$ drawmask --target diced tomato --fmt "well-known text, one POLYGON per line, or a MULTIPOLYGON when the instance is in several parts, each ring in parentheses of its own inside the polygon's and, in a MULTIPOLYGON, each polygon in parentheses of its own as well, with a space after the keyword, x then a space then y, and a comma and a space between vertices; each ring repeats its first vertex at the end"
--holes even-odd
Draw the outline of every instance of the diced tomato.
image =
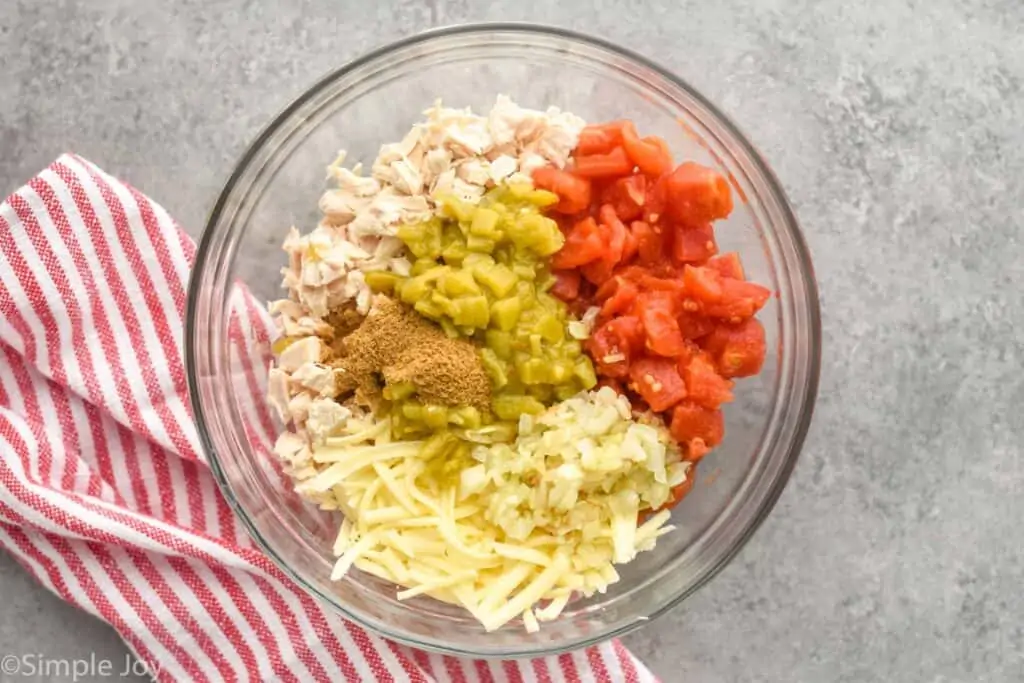
POLYGON ((636 264, 632 265, 629 265, 619 269, 616 276, 638 283, 650 272, 648 267, 643 265, 636 264))
POLYGON ((566 302, 574 300, 578 297, 580 288, 580 273, 575 270, 554 271, 555 282, 550 291, 552 295, 566 302))
POLYGON ((595 292, 593 298, 596 303, 600 303, 606 300, 615 294, 619 287, 625 279, 621 273, 602 284, 595 292))
POLYGON ((670 292, 645 292, 638 297, 634 309, 638 314, 645 330, 647 348, 658 356, 675 357, 684 352, 685 344, 676 319, 677 309, 670 292))
POLYGON ((681 270, 676 269, 670 264, 652 264, 651 266, 635 264, 621 268, 617 271, 616 276, 636 283, 640 290, 649 290, 672 293, 675 299, 682 299, 685 294, 685 288, 681 278, 681 270))
POLYGON ((609 378, 623 378, 628 376, 629 369, 628 360, 628 349, 620 348, 620 341, 614 331, 602 326, 586 341, 586 349, 590 354, 596 370, 601 376, 609 378))
POLYGON ((645 311, 643 322, 645 329, 649 331, 647 345, 648 349, 658 355, 666 357, 677 357, 686 350, 685 340, 679 330, 676 320, 670 316, 660 311, 645 311))
MULTIPOLYGON (((719 172, 692 162, 673 168, 666 142, 656 137, 641 137, 630 121, 616 121, 584 128, 568 169, 541 172, 536 184, 559 193, 560 202, 555 211, 567 211, 559 221, 566 243, 549 264, 556 279, 551 291, 579 316, 591 306, 600 306, 599 324, 584 346, 594 362, 600 383, 628 396, 634 409, 671 413, 671 430, 688 460, 694 463, 722 441, 725 427, 719 405, 732 400, 732 378, 754 374, 763 366, 766 350, 763 327, 752 317, 770 298, 771 291, 746 281, 738 253, 719 254, 712 222, 727 216, 732 208, 731 188, 719 172), (582 181, 586 181, 587 201, 582 202, 582 181)), ((690 490, 696 472, 673 493, 673 504, 690 490)))
POLYGON ((631 221, 641 216, 645 202, 647 181, 646 177, 640 174, 636 174, 616 179, 601 192, 601 201, 612 206, 619 219, 623 221, 631 221))
POLYGON ((537 169, 531 174, 536 187, 552 192, 559 196, 559 201, 553 209, 557 212, 570 215, 579 213, 587 209, 590 203, 591 195, 591 182, 586 178, 580 177, 565 170, 549 166, 545 166, 537 169))
POLYGON ((640 320, 634 316, 624 315, 613 319, 604 324, 605 328, 619 340, 621 348, 633 355, 641 353, 644 347, 644 329, 640 320))
POLYGON ((664 290, 654 289, 647 286, 647 282, 656 278, 642 278, 640 288, 641 292, 634 306, 634 310, 638 312, 640 308, 658 310, 663 311, 675 318, 681 310, 678 298, 673 290, 664 290))
POLYGON ((561 250, 552 257, 550 264, 552 268, 561 270, 574 268, 590 262, 601 257, 606 249, 598 230, 598 227, 594 219, 588 217, 576 223, 566 236, 566 240, 561 250))
POLYGON ((683 282, 687 293, 700 304, 716 304, 723 300, 723 279, 720 273, 716 270, 705 267, 691 266, 687 265, 684 269, 683 276, 683 282))
POLYGON ((719 375, 713 362, 706 354, 699 354, 689 360, 685 368, 681 368, 681 373, 685 381, 688 393, 691 400, 708 408, 717 408, 723 403, 730 402, 734 399, 731 391, 732 382, 719 375))
MULTIPOLYGON (((659 136, 644 136, 641 140, 647 147, 656 149, 659 157, 659 168, 664 168, 663 174, 673 167, 674 163, 669 145, 664 139, 659 136)), ((647 174, 653 177, 657 177, 662 174, 656 172, 647 174)))
POLYGON ((605 282, 612 276, 613 266, 608 260, 602 258, 584 265, 580 267, 580 271, 584 278, 590 282, 599 286, 605 282))
POLYGON ((685 459, 695 463, 705 456, 711 450, 702 438, 693 438, 686 445, 686 450, 685 459))
POLYGON ((686 387, 677 370, 674 362, 665 358, 645 357, 636 360, 631 366, 629 374, 634 388, 655 412, 660 412, 668 409, 686 397, 687 392, 686 387))
POLYGON ((626 238, 627 230, 615 213, 611 205, 603 205, 599 212, 598 230, 605 247, 604 252, 600 258, 585 265, 581 268, 582 275, 589 281, 599 286, 610 278, 614 269, 622 259, 626 238))
POLYGON ((617 214, 613 206, 609 204, 603 204, 599 211, 600 224, 604 227, 607 238, 608 253, 607 259, 612 265, 616 265, 622 260, 627 230, 617 214))
POLYGON ((621 146, 617 146, 606 154, 595 154, 587 156, 575 156, 576 165, 574 170, 575 174, 585 178, 612 178, 622 176, 632 172, 635 163, 628 157, 626 152, 621 146))
POLYGON ((578 296, 577 298, 567 303, 569 310, 577 317, 581 318, 590 307, 594 305, 593 300, 593 294, 596 288, 590 283, 581 277, 578 296))
POLYGON ((652 224, 657 224, 665 215, 668 201, 667 174, 662 176, 652 183, 649 183, 644 205, 643 220, 652 224))
POLYGON ((667 274, 663 278, 652 273, 642 276, 639 281, 640 287, 655 291, 671 293, 677 301, 681 301, 685 294, 685 288, 681 280, 671 274, 667 274))
POLYGON ((712 226, 710 223, 695 227, 689 227, 682 224, 675 232, 672 251, 674 260, 678 263, 703 263, 716 254, 718 250, 712 226))
POLYGON ((617 284, 614 293, 608 296, 601 308, 601 317, 608 318, 629 311, 632 307, 639 293, 637 286, 632 282, 617 277, 607 282, 617 281, 617 284))
POLYGON ((620 355, 625 356, 624 352, 604 348, 597 344, 596 340, 591 346, 592 361, 598 375, 606 378, 623 379, 628 377, 630 366, 627 358, 619 358, 620 355))
POLYGON ((688 443, 694 439, 701 439, 707 448, 712 448, 720 444, 724 436, 724 419, 721 410, 707 408, 697 404, 690 400, 686 400, 676 405, 673 411, 670 426, 670 431, 673 437, 681 443, 688 443))
POLYGON ((771 295, 771 291, 764 287, 750 282, 725 278, 720 280, 720 297, 718 301, 710 303, 703 307, 704 312, 711 317, 725 319, 735 323, 753 317, 765 304, 771 295))
POLYGON ((631 159, 640 169, 645 174, 657 177, 671 170, 673 161, 667 145, 662 139, 654 136, 640 138, 632 122, 626 121, 623 125, 621 131, 623 147, 631 159))
POLYGON ((704 347, 715 361, 719 373, 724 377, 731 378, 753 376, 760 372, 766 356, 766 344, 764 327, 757 319, 752 318, 737 325, 718 325, 704 341, 704 347))
POLYGON ((657 263, 646 266, 651 276, 663 279, 670 279, 679 282, 682 288, 682 274, 685 267, 674 264, 671 260, 666 258, 657 263))
POLYGON ((628 376, 631 357, 643 350, 644 339, 643 328, 638 318, 630 316, 620 316, 609 321, 597 329, 586 344, 588 350, 599 374, 606 377, 620 378, 628 376))
POLYGON ((578 156, 589 156, 597 154, 607 154, 615 147, 622 144, 622 121, 615 121, 604 124, 593 124, 585 126, 580 132, 577 145, 573 153, 578 156))
POLYGON ((665 197, 669 211, 675 220, 691 225, 701 225, 729 216, 733 207, 730 189, 727 179, 715 170, 693 162, 685 162, 679 166, 666 177, 665 197))
POLYGON ((639 278, 638 282, 641 288, 656 291, 672 293, 676 299, 680 299, 686 291, 681 280, 670 275, 667 277, 659 277, 653 274, 645 274, 639 278))
POLYGON ((683 337, 687 339, 698 339, 713 332, 716 328, 712 319, 700 313, 684 310, 677 318, 680 331, 683 337))
POLYGON ((637 238, 631 229, 627 229, 623 247, 622 263, 630 263, 636 255, 638 251, 638 242, 637 238))
POLYGON ((706 265, 716 270, 725 278, 731 278, 739 280, 745 280, 745 275, 739 255, 735 252, 729 252, 713 257, 708 262, 706 265))
POLYGON ((712 359, 716 359, 724 350, 731 339, 733 331, 739 329, 744 323, 737 325, 732 325, 718 321, 714 321, 712 330, 701 342, 701 347, 712 359))
POLYGON ((626 227, 615 215, 611 207, 602 207, 598 214, 597 230, 601 237, 601 241, 604 245, 604 250, 600 258, 585 265, 580 269, 586 279, 599 287, 610 278, 612 270, 623 256, 623 246, 626 241, 626 227))
POLYGON ((699 345, 695 341, 688 339, 684 339, 683 346, 683 350, 675 356, 677 368, 680 372, 681 376, 683 371, 687 366, 690 360, 699 355, 705 353, 699 345))
POLYGON ((634 221, 631 225, 631 229, 637 241, 639 259, 641 263, 654 264, 668 257, 665 236, 659 227, 655 228, 643 221, 634 221))

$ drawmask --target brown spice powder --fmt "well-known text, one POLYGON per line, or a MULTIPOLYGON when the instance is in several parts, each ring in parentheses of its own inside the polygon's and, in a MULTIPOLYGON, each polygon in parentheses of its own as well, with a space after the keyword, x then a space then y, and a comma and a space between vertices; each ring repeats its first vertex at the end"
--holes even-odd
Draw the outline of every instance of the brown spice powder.
POLYGON ((334 359, 345 355, 345 339, 363 323, 364 316, 358 312, 354 303, 348 303, 331 311, 324 320, 333 328, 333 338, 324 340, 324 357, 322 361, 326 363, 334 359))
POLYGON ((352 379, 358 398, 373 405, 380 400, 381 376, 389 383, 410 382, 416 387, 420 399, 425 402, 450 406, 470 405, 486 412, 490 407, 490 383, 475 347, 467 341, 450 339, 436 326, 401 304, 385 297, 378 297, 372 310, 355 331, 345 337, 339 354, 330 364, 344 370, 352 379))

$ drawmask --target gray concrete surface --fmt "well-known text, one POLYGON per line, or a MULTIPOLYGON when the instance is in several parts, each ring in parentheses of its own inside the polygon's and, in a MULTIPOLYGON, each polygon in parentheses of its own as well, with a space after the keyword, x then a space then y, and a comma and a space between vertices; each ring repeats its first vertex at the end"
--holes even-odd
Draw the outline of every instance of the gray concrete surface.
MULTIPOLYGON (((0 0, 0 192, 8 192, 65 150, 74 150, 153 195, 195 236, 235 158, 269 117, 324 71, 372 47, 429 26, 484 19, 534 20, 589 31, 635 48, 679 72, 735 118, 774 165, 803 223, 820 279, 825 335, 823 378, 816 417, 801 463, 774 513, 735 561, 713 582, 673 613, 626 640, 667 682, 922 681, 1018 681, 1024 679, 1024 465, 1021 454, 1024 344, 1024 259, 1020 239, 1024 213, 1024 5, 1018 0, 745 1, 599 2, 583 17, 577 3, 405 0, 397 2, 174 0, 94 0, 90 2, 0 0)), ((113 633, 34 586, 8 558, 0 561, 0 654, 41 652, 54 656, 90 652, 120 662, 125 652, 113 633)))

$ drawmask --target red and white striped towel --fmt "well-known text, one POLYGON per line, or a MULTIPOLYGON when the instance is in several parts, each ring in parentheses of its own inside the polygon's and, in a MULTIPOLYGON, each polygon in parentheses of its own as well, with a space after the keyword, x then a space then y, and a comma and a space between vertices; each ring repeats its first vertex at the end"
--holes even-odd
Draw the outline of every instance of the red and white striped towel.
MULTIPOLYGON (((655 681, 654 677, 617 641, 571 654, 528 661, 476 661, 425 653, 392 643, 334 615, 302 591, 257 550, 218 491, 193 426, 181 354, 186 283, 195 247, 158 204, 79 157, 65 155, 6 200, 0 212, 0 543, 47 589, 112 625, 159 681, 542 681, 655 681)), ((236 334, 266 339, 266 316, 250 297, 241 308, 236 334)))

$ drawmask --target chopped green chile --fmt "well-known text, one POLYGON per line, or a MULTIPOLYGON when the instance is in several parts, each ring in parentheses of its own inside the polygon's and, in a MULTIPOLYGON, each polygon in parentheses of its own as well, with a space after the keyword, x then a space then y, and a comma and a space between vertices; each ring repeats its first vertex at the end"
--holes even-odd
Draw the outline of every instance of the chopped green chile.
POLYGON ((390 272, 377 271, 375 272, 366 272, 365 277, 367 285, 375 292, 388 293, 392 292, 400 277, 390 272))
POLYGON ((500 419, 510 421, 518 420, 519 416, 523 414, 529 414, 534 415, 543 412, 545 408, 545 405, 532 396, 514 395, 495 396, 492 406, 496 416, 500 419))
POLYGON ((398 438, 424 438, 451 428, 477 429, 493 423, 493 416, 483 414, 473 406, 446 406, 422 402, 418 397, 416 387, 408 382, 385 384, 382 393, 385 402, 384 411, 391 417, 393 434, 398 438))
MULTIPOLYGON (((492 383, 492 415, 482 415, 474 408, 445 408, 443 414, 404 395, 399 416, 410 431, 456 428, 469 431, 489 427, 493 420, 514 422, 520 414, 537 412, 551 403, 595 386, 597 379, 589 358, 565 330, 570 317, 563 304, 547 292, 554 281, 546 266, 547 257, 561 249, 564 239, 555 221, 542 214, 541 209, 558 203, 557 195, 525 185, 503 185, 488 192, 476 206, 451 197, 439 198, 439 215, 423 222, 399 227, 398 236, 414 257, 410 278, 393 275, 367 277, 372 289, 390 292, 424 316, 438 323, 449 337, 470 337, 480 349, 482 363, 492 383)), ((497 437, 515 429, 495 428, 490 433, 497 437)))

